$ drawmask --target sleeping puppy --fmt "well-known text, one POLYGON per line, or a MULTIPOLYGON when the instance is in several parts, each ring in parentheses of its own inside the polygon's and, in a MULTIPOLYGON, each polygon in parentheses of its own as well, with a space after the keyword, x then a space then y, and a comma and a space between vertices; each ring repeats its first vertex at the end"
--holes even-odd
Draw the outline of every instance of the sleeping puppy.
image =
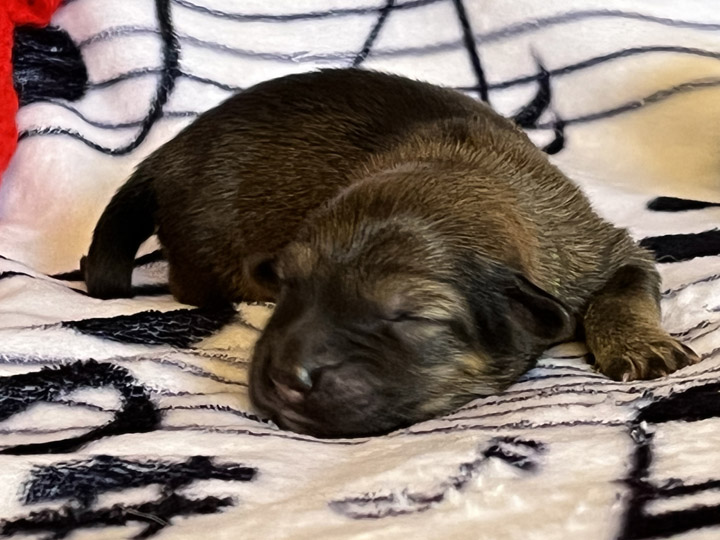
POLYGON ((172 294, 181 302, 203 306, 251 300, 275 300, 276 308, 255 348, 250 375, 250 395, 256 407, 285 428, 322 437, 347 437, 379 434, 445 413, 478 397, 500 392, 526 372, 548 346, 580 336, 586 340, 598 371, 618 381, 660 377, 699 360, 692 351, 668 335, 660 326, 659 278, 649 254, 637 246, 625 232, 598 218, 581 192, 515 126, 479 102, 449 90, 387 74, 338 69, 289 76, 259 84, 209 111, 143 162, 102 213, 83 267, 89 294, 103 299, 130 295, 133 259, 140 244, 156 230, 168 259, 172 294))

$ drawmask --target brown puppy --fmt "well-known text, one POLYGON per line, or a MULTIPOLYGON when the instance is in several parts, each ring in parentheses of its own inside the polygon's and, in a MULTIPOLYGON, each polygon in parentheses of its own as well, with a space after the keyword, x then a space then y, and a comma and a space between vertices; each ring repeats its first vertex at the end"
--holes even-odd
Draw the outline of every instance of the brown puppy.
POLYGON ((480 103, 452 91, 390 75, 354 70, 328 70, 276 79, 255 86, 211 110, 144 161, 115 196, 99 221, 84 267, 89 293, 102 298, 129 295, 133 256, 140 244, 156 229, 169 261, 172 293, 183 303, 205 305, 241 300, 276 299, 278 304, 255 350, 250 377, 251 398, 259 409, 287 428, 321 436, 375 435, 444 413, 477 397, 501 391, 534 365, 537 357, 548 347, 583 331, 599 371, 617 380, 659 377, 698 360, 694 353, 667 334, 660 326, 659 279, 651 258, 621 230, 598 218, 583 195, 515 126, 480 103))

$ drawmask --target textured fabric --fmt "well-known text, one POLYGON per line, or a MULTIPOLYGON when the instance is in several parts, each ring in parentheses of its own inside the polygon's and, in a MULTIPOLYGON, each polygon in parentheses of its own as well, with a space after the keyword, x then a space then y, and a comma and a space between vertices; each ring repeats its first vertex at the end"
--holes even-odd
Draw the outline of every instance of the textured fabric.
POLYGON ((13 85, 13 74, 12 59, 14 26, 29 25, 42 26, 48 23, 52 14, 59 5, 62 0, 5 0, 0 8, 0 175, 6 169, 16 145, 17 133, 15 122, 15 116, 18 106, 18 101, 13 85))
POLYGON ((711 0, 677 2, 592 0, 489 2, 450 0, 254 1, 210 0, 67 0, 51 21, 79 46, 89 80, 86 91, 73 97, 37 99, 19 110, 20 141, 0 191, 0 530, 9 535, 66 538, 297 538, 639 539, 660 537, 714 539, 720 535, 720 290, 719 207, 670 197, 720 202, 720 89, 720 16, 711 0), (556 163, 584 187, 598 210, 656 251, 663 280, 663 324, 703 356, 701 363, 654 382, 617 383, 593 372, 582 344, 565 344, 547 352, 536 368, 503 394, 478 400, 449 415, 372 439, 320 440, 280 430, 255 415, 247 397, 247 366, 252 346, 273 307, 241 304, 236 312, 201 310, 178 304, 167 293, 167 270, 154 239, 142 248, 134 277, 135 298, 101 301, 86 296, 77 266, 103 207, 137 162, 202 112, 241 89, 271 77, 326 66, 352 65, 386 70, 461 89, 517 120, 556 163))

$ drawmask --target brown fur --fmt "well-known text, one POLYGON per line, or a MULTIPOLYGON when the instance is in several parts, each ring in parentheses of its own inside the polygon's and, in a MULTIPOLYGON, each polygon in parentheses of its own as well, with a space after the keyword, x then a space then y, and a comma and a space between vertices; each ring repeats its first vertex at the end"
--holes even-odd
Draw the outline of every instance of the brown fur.
POLYGON ((616 379, 655 378, 698 360, 696 356, 660 328, 658 276, 650 257, 622 231, 596 216, 583 194, 513 125, 478 102, 451 91, 393 76, 355 70, 331 70, 268 81, 240 94, 205 115, 147 159, 110 204, 99 223, 85 266, 89 292, 99 296, 129 295, 129 254, 150 234, 149 225, 155 224, 169 261, 171 290, 180 301, 200 306, 238 300, 277 299, 277 307, 257 345, 251 371, 251 395, 257 406, 288 428, 323 436, 343 436, 379 433, 446 412, 474 397, 502 390, 530 368, 545 348, 583 331, 600 371, 616 379), (137 224, 128 232, 121 227, 135 216, 137 224))

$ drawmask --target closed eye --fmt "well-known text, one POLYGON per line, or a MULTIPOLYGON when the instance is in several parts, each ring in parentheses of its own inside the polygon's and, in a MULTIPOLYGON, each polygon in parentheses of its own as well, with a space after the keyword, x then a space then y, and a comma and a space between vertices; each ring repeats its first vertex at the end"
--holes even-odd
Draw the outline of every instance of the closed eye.
POLYGON ((410 322, 432 324, 445 324, 449 321, 442 319, 432 317, 425 313, 411 312, 398 312, 385 317, 385 320, 392 323, 399 323, 410 322))

